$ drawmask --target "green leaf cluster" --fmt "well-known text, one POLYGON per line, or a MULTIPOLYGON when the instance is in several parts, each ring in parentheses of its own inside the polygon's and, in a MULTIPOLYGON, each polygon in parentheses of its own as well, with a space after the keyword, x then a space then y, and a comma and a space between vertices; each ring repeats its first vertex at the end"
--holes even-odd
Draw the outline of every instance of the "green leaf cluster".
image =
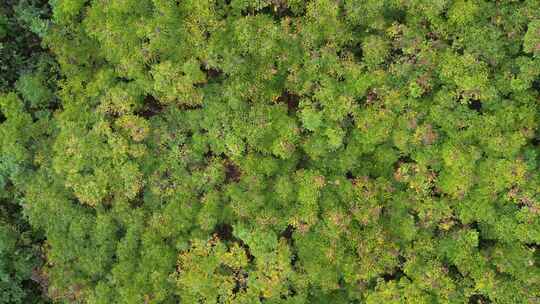
MULTIPOLYGON (((133 0, 111 1, 54 0, 51 21, 39 21, 31 10, 20 17, 42 38, 59 66, 60 77, 53 77, 55 63, 45 60, 35 72, 23 74, 14 84, 15 93, 1 95, 0 174, 20 195, 30 225, 45 236, 46 263, 41 271, 49 277, 48 295, 57 302, 112 303, 534 303, 540 299, 540 186, 539 164, 540 36, 540 1, 531 1, 448 0, 266 0, 262 1, 188 0, 133 0)), ((5 26, 0 17, 0 37, 5 26)))

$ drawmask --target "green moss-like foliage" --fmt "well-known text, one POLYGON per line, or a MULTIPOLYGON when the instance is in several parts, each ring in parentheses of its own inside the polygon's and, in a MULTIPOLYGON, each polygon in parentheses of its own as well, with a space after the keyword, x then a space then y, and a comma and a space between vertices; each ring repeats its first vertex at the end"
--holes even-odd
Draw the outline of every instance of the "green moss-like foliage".
POLYGON ((7 0, 0 3, 0 303, 12 304, 35 303, 47 303, 46 297, 42 294, 48 283, 47 276, 39 269, 43 264, 42 247, 43 235, 38 231, 33 231, 29 225, 21 207, 24 203, 24 187, 30 180, 37 169, 34 165, 39 150, 43 150, 42 136, 52 128, 51 114, 57 99, 54 95, 57 73, 54 60, 40 45, 41 37, 45 36, 49 24, 46 18, 50 11, 46 1, 30 0, 17 1, 7 0))
POLYGON ((21 219, 16 216, 20 214, 15 210, 10 210, 16 204, 5 202, 3 197, 0 203, 0 295, 0 303, 7 304, 46 303, 45 298, 40 294, 46 283, 46 278, 41 276, 39 269, 41 265, 41 261, 39 257, 39 249, 36 243, 37 236, 32 234, 29 228, 21 219))
POLYGON ((132 0, 115 1, 51 0, 53 18, 43 39, 59 63, 62 75, 56 94, 42 74, 23 76, 15 86, 19 95, 2 96, 1 155, 8 160, 10 178, 24 199, 24 212, 33 228, 45 233, 47 262, 42 271, 49 278, 49 295, 58 302, 115 303, 536 303, 540 298, 540 186, 538 141, 540 85, 540 1, 447 0, 314 0, 310 1, 276 0, 132 0))
POLYGON ((50 8, 47 4, 47 1, 39 0, 4 0, 0 5, 0 92, 10 91, 15 83, 21 75, 28 73, 33 72, 36 67, 46 54, 41 47, 41 37, 45 36, 49 26, 47 18, 50 14, 50 8))

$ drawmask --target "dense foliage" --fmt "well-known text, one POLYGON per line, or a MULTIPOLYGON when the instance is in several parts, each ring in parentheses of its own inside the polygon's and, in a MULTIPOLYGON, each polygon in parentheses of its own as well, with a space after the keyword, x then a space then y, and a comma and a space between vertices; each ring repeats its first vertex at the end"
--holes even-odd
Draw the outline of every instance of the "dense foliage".
MULTIPOLYGON (((46 281, 39 269, 42 263, 40 246, 43 236, 30 228, 21 211, 22 185, 26 183, 26 178, 30 172, 28 165, 31 161, 32 155, 22 150, 17 139, 25 137, 26 127, 31 113, 41 115, 49 111, 38 110, 40 103, 53 102, 54 77, 57 73, 53 71, 54 60, 40 46, 40 36, 44 36, 48 25, 46 19, 50 12, 46 1, 1 1, 0 6, 0 96, 0 146, 0 303, 12 304, 19 303, 43 303, 44 299, 40 294, 46 286, 46 281), (11 90, 24 97, 25 105, 19 100, 12 101, 17 95, 3 95, 11 90)), ((33 151, 42 147, 34 146, 33 151)))
POLYGON ((57 302, 104 303, 540 303, 540 180, 539 169, 540 33, 540 1, 436 0, 51 0, 52 21, 45 21, 37 10, 26 19, 58 62, 61 77, 56 79, 55 61, 45 56, 0 99, 0 175, 21 204, 31 226, 47 238, 41 247, 48 261, 40 271, 49 282, 48 295, 57 302))

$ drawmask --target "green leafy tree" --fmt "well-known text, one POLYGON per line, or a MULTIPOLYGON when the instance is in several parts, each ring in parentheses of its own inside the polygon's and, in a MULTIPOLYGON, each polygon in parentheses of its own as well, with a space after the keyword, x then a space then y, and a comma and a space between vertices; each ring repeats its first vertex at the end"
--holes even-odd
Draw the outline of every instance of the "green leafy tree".
MULTIPOLYGON (((28 69, 21 69, 3 85, 12 93, 1 95, 0 177, 9 201, 20 200, 31 227, 46 237, 42 248, 47 261, 39 272, 49 279, 48 294, 55 302, 108 303, 535 303, 540 296, 540 216, 538 162, 539 35, 540 5, 539 1, 316 0, 312 1, 136 0, 114 1, 51 0, 51 21, 35 2, 24 1, 15 9, 0 14, 0 40, 11 36, 12 16, 42 39, 53 57, 43 55, 28 69)), ((11 232, 6 248, 12 251, 21 246, 11 232)))

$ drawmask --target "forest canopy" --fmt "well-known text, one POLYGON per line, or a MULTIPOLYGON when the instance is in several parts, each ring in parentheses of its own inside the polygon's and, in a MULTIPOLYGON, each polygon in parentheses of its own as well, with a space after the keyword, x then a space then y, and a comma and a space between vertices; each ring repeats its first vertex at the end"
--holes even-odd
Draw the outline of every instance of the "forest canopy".
POLYGON ((0 5, 0 303, 145 303, 274 304, 359 303, 540 303, 540 0, 4 0, 0 5))

